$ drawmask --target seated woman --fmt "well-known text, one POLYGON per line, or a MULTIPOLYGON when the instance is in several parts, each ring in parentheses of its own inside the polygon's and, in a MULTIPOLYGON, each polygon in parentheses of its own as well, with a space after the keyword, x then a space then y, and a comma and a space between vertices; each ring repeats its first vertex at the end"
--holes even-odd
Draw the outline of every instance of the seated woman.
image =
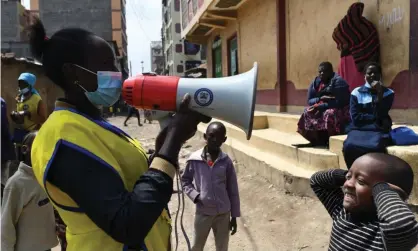
POLYGON ((390 133, 392 125, 392 121, 389 114, 394 98, 394 91, 388 88, 384 87, 381 81, 382 71, 380 66, 376 63, 368 63, 365 68, 365 78, 366 82, 364 85, 353 90, 351 94, 350 107, 350 113, 352 122, 348 129, 348 133, 347 138, 344 142, 343 147, 343 153, 347 168, 350 168, 355 160, 365 154, 373 152, 386 152, 386 147, 392 144, 390 133))
POLYGON ((331 136, 341 134, 344 130, 344 128, 349 121, 349 100, 350 96, 349 87, 346 81, 340 77, 337 73, 334 73, 332 64, 329 62, 322 62, 319 66, 318 70, 319 74, 312 82, 308 90, 308 103, 309 107, 305 109, 298 123, 298 128, 297 132, 310 142, 309 144, 299 144, 293 146, 300 147, 323 146, 328 145, 330 135, 331 136))

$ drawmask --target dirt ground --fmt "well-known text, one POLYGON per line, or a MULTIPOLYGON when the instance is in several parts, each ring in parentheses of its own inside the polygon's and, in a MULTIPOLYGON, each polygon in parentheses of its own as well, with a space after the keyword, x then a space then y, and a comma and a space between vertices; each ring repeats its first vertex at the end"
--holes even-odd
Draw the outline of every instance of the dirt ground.
MULTIPOLYGON (((303 198, 286 193, 273 186, 249 168, 245 168, 239 163, 235 163, 238 179, 241 202, 241 216, 238 220, 238 232, 230 238, 229 250, 234 251, 305 251, 312 250, 316 251, 327 250, 332 222, 322 205, 318 200, 310 198, 303 198)), ((109 118, 109 121, 140 141, 145 149, 153 149, 155 138, 159 130, 158 122, 138 127, 136 118, 131 118, 127 127, 123 126, 124 117, 109 118)), ((194 204, 185 196, 185 206, 183 222, 186 232, 191 242, 193 238, 194 204)), ((183 168, 189 154, 203 147, 202 140, 197 135, 186 143, 180 154, 180 164, 183 168)), ((176 250, 175 220, 178 209, 178 194, 174 194, 169 206, 173 221, 173 233, 172 237, 173 251, 176 250)), ((180 227, 180 211, 177 228, 179 241, 177 251, 187 251, 187 245, 180 227)), ((204 251, 215 251, 214 239, 211 232, 204 251)), ((58 246, 52 251, 61 251, 58 246)))
MULTIPOLYGON (((322 205, 316 200, 309 198, 303 198, 287 194, 271 185, 264 179, 259 176, 250 169, 246 169, 236 162, 241 201, 241 210, 242 216, 238 220, 238 232, 230 238, 230 251, 264 251, 327 250, 331 225, 331 221, 322 205)), ((123 126, 124 117, 109 118, 109 121, 140 141, 146 149, 153 148, 155 138, 159 129, 157 122, 139 127, 136 118, 131 118, 127 128, 123 126)), ((186 197, 183 224, 192 243, 193 236, 194 204, 186 197)), ((189 154, 203 147, 203 141, 196 136, 186 143, 180 154, 180 164, 183 168, 189 154)), ((178 204, 178 195, 174 194, 169 205, 174 225, 178 204)), ((178 220, 178 232, 179 242, 178 251, 187 250, 187 245, 180 228, 180 214, 178 220)), ((208 239, 205 250, 210 251, 215 250, 212 232, 208 239)), ((175 233, 173 224, 173 245, 175 248, 175 233)))

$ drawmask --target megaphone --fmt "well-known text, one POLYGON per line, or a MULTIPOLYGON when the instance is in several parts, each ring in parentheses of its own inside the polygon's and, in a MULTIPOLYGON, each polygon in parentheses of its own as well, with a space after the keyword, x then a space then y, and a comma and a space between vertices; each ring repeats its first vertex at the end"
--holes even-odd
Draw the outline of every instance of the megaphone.
POLYGON ((185 94, 188 93, 193 97, 190 103, 190 109, 205 115, 223 120, 236 126, 243 130, 246 134, 248 140, 251 138, 255 104, 255 98, 257 85, 258 67, 256 62, 253 67, 249 72, 229 77, 217 78, 182 78, 175 76, 158 76, 154 74, 144 74, 129 78, 123 82, 122 96, 126 103, 137 108, 155 110, 174 112, 178 109, 181 102, 185 94))

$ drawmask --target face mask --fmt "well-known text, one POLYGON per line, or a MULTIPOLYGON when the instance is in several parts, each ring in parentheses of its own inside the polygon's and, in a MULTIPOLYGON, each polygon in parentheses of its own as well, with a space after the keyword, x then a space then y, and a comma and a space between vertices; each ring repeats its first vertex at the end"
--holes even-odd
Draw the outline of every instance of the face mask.
POLYGON ((19 89, 19 93, 21 94, 25 94, 29 92, 31 90, 29 89, 31 88, 27 87, 23 89, 19 89))
POLYGON ((97 81, 98 87, 96 91, 92 92, 86 92, 85 94, 91 103, 98 106, 110 107, 119 100, 122 89, 122 76, 120 72, 100 71, 97 74, 97 81))

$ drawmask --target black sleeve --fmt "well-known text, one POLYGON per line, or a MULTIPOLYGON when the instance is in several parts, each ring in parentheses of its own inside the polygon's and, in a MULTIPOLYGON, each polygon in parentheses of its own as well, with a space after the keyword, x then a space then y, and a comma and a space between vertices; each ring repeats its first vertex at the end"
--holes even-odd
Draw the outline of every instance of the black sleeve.
POLYGON ((121 178, 115 171, 83 153, 64 145, 60 145, 49 171, 47 175, 47 180, 67 194, 72 198, 94 223, 115 240, 132 247, 140 247, 149 231, 168 203, 171 197, 173 189, 173 180, 166 174, 158 170, 150 169, 138 179, 132 192, 128 192, 125 188, 121 178))
POLYGON ((343 206, 343 200, 344 196, 343 192, 341 188, 345 181, 346 170, 338 169, 334 169, 326 171, 321 171, 314 173, 310 180, 311 187, 330 215, 333 219, 339 213, 343 206))
POLYGON ((377 211, 380 224, 380 228, 383 238, 387 250, 411 250, 418 244, 418 224, 413 213, 399 195, 399 194, 391 189, 387 183, 378 183, 373 188, 373 196, 377 211))

